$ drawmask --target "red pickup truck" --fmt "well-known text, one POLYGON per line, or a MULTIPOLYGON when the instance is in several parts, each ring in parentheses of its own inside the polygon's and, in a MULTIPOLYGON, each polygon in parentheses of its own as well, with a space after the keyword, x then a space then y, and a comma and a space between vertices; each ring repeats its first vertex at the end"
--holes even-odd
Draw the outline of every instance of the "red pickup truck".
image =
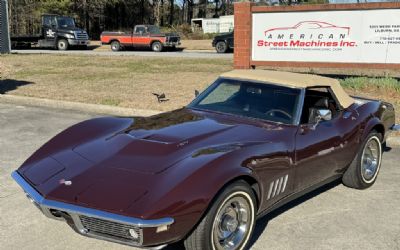
POLYGON ((106 31, 101 33, 101 40, 102 44, 111 44, 112 51, 118 51, 126 47, 146 47, 151 49, 156 52, 161 52, 165 47, 174 48, 180 44, 180 39, 179 35, 175 34, 166 34, 162 33, 157 26, 153 25, 135 25, 133 32, 110 32, 106 31))

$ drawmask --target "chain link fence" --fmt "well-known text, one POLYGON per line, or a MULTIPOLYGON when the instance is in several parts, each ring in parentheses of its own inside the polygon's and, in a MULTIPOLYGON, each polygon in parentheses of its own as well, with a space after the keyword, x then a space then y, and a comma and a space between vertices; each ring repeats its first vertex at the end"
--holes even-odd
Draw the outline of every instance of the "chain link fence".
POLYGON ((11 50, 10 41, 8 17, 8 5, 7 0, 0 0, 0 53, 10 53, 11 50))

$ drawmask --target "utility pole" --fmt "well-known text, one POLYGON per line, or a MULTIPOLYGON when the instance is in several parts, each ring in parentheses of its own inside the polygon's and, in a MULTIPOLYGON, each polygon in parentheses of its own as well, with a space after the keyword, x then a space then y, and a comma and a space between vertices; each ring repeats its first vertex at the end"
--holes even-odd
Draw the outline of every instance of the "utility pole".
POLYGON ((8 4, 7 0, 0 0, 0 53, 2 54, 11 52, 11 47, 9 29, 8 5, 8 4))

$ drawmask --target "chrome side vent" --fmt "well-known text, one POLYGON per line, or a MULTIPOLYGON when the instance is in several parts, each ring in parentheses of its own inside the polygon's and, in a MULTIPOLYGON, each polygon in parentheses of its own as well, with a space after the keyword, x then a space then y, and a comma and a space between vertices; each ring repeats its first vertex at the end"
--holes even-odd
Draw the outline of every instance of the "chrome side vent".
POLYGON ((280 194, 284 193, 284 192, 286 188, 288 179, 288 175, 284 175, 286 176, 281 177, 270 183, 267 199, 268 200, 280 194))

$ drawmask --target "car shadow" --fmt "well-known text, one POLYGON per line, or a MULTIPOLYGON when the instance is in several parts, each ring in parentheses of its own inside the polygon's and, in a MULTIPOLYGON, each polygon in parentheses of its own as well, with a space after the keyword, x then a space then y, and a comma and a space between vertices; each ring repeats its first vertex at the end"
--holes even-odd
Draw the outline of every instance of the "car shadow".
POLYGON ((256 243, 259 238, 266 230, 268 223, 272 220, 278 216, 295 207, 321 194, 341 184, 341 179, 334 181, 323 186, 304 195, 276 209, 259 219, 258 219, 254 229, 253 234, 250 240, 248 250, 256 243))
MULTIPOLYGON (((262 234, 266 232, 266 229, 269 222, 278 216, 295 207, 323 193, 341 184, 341 179, 333 182, 329 183, 294 200, 271 212, 261 218, 257 220, 254 230, 247 249, 250 250, 253 245, 255 244, 262 234)), ((183 242, 179 242, 174 244, 169 245, 163 250, 185 250, 183 242)))
MULTIPOLYGON (((67 49, 73 51, 83 51, 87 50, 89 51, 94 50, 101 47, 101 45, 94 44, 94 45, 91 44, 86 47, 82 46, 71 46, 67 49)), ((38 50, 57 50, 56 48, 40 47, 35 46, 29 47, 31 46, 15 46, 17 47, 12 47, 12 50, 29 50, 33 51, 38 50)))
POLYGON ((383 152, 390 152, 392 149, 393 148, 388 146, 387 147, 386 142, 382 145, 383 147, 383 152))
POLYGON ((10 91, 14 90, 22 86, 28 85, 30 84, 34 84, 34 82, 24 81, 9 79, 3 79, 5 80, 0 80, 0 94, 5 94, 10 91))
MULTIPOLYGON (((151 48, 147 47, 124 47, 122 51, 131 51, 148 52, 154 52, 151 48)), ((168 52, 181 52, 185 49, 181 47, 172 48, 166 47, 166 49, 165 47, 161 53, 168 52)))

